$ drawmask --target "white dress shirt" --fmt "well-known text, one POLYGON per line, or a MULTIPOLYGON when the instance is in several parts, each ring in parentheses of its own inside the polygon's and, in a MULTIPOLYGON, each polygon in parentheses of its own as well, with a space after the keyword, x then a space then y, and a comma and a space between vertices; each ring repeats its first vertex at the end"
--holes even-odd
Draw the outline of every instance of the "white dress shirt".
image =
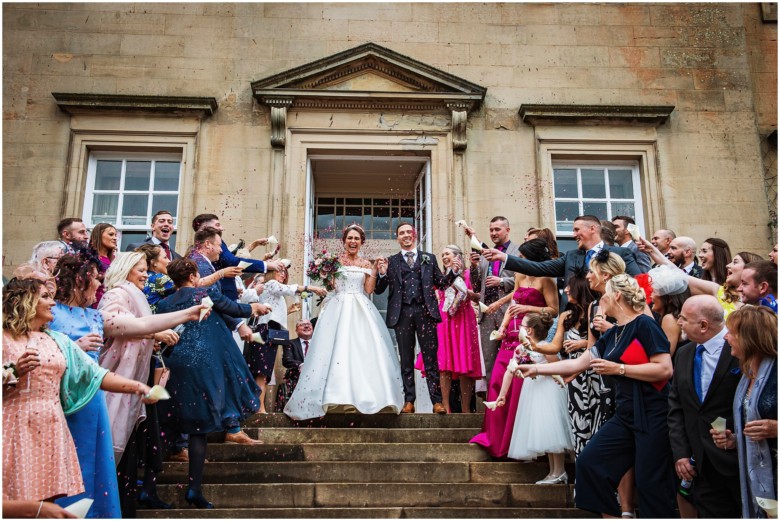
POLYGON ((705 399, 723 348, 727 331, 725 326, 719 333, 709 340, 701 344, 705 348, 702 354, 701 380, 702 397, 705 399))

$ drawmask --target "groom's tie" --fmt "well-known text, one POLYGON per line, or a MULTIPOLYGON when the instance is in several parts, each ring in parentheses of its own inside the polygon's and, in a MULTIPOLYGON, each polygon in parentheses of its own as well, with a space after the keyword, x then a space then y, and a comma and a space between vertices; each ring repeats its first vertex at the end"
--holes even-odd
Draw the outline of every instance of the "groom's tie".
POLYGON ((409 267, 413 269, 414 263, 414 252, 407 252, 406 254, 405 252, 406 261, 409 267))

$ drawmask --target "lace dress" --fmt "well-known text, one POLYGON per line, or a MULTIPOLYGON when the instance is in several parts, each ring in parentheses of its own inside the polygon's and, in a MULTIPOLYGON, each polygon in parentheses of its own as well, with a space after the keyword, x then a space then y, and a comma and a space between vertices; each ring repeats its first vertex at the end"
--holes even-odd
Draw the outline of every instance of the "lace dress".
POLYGON ((320 417, 333 410, 350 411, 354 409, 365 414, 374 414, 386 409, 398 414, 403 406, 403 391, 399 358, 383 319, 375 306, 363 291, 365 277, 371 271, 353 266, 343 266, 339 271, 341 276, 337 278, 335 292, 328 295, 324 302, 305 362, 302 366, 298 383, 284 411, 291 418, 298 420, 320 417))

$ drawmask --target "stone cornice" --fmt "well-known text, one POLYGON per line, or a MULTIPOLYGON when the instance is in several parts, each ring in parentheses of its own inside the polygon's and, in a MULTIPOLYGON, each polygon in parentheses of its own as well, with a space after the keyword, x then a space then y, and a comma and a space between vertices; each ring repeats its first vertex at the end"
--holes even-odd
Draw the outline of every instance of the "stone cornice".
POLYGON ((519 110, 519 115, 522 121, 531 125, 549 124, 556 125, 588 125, 608 123, 613 123, 629 125, 634 124, 657 126, 665 123, 675 107, 671 106, 600 105, 559 105, 537 104, 523 104, 519 110))
POLYGON ((214 114, 218 107, 216 99, 212 97, 151 96, 75 93, 51 93, 60 109, 69 114, 95 112, 132 113, 154 113, 170 115, 195 114, 202 118, 208 117, 214 114))

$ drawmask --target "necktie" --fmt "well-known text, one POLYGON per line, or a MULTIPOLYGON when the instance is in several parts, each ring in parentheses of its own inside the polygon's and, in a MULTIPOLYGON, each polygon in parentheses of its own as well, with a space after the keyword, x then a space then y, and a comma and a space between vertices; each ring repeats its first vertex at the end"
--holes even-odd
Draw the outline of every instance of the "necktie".
POLYGON ((406 262, 411 269, 414 265, 414 252, 407 252, 406 254, 405 252, 406 262))
POLYGON ((697 345, 693 362, 693 371, 694 387, 700 403, 703 401, 702 386, 702 358, 705 347, 702 344, 697 345))
POLYGON ((595 253, 595 251, 593 250, 589 250, 586 252, 585 261, 585 271, 589 271, 589 265, 591 260, 595 253))
POLYGON ((169 260, 171 260, 171 254, 169 245, 165 242, 161 242, 160 245, 165 251, 166 255, 169 260))
POLYGON ((309 347, 309 342, 308 340, 304 340, 304 357, 307 355, 309 347))
MULTIPOLYGON (((498 275, 499 277, 500 271, 501 261, 494 261, 492 265, 492 275, 497 277, 498 275)), ((507 248, 507 244, 503 244, 505 245, 497 246, 498 251, 505 252, 507 248)))

